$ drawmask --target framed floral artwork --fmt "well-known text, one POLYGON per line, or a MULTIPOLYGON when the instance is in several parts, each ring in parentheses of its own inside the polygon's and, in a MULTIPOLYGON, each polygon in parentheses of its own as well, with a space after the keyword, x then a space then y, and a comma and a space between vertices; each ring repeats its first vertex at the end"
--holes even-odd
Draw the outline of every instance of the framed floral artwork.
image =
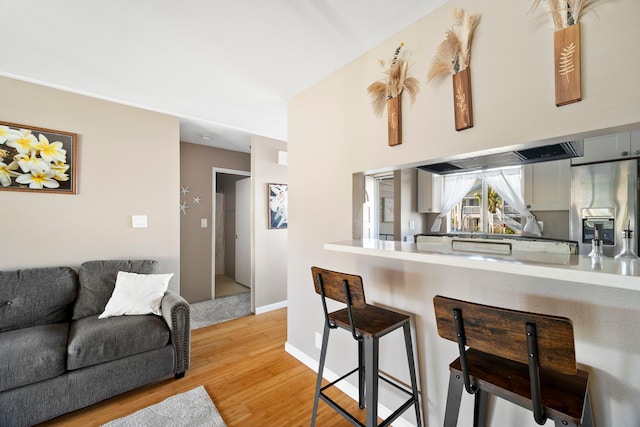
POLYGON ((383 222, 394 222, 394 199, 389 197, 385 197, 384 199, 383 197, 383 222))
POLYGON ((288 201, 288 184, 271 184, 267 184, 268 198, 268 229, 286 229, 288 225, 288 215, 287 211, 288 201))
POLYGON ((76 194, 76 176, 77 164, 76 160, 77 134, 5 122, 0 122, 0 190, 28 191, 45 193, 63 193, 76 194))

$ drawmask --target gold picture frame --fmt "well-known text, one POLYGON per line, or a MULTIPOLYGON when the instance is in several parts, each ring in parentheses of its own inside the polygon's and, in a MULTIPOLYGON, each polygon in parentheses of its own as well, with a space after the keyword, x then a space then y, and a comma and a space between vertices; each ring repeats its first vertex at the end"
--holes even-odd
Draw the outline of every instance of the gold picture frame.
POLYGON ((11 191, 21 191, 46 193, 77 194, 77 134, 74 133, 0 121, 0 190, 11 191))

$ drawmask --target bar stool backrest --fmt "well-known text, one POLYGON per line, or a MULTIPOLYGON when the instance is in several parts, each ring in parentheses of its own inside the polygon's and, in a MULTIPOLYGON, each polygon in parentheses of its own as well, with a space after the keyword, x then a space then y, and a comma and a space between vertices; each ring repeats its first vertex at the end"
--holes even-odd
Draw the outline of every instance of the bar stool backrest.
POLYGON ((458 343, 458 334, 454 317, 454 308, 461 314, 465 345, 479 351, 526 364, 530 363, 527 342, 527 324, 534 324, 537 337, 538 365, 541 370, 548 369, 569 375, 576 374, 577 370, 572 322, 569 318, 513 310, 473 303, 440 296, 435 296, 434 303, 438 332, 441 337, 458 343))
POLYGON ((316 292, 324 297, 347 304, 350 302, 351 307, 359 309, 364 308, 366 304, 362 279, 360 276, 337 272, 317 267, 312 267, 312 274, 316 292))

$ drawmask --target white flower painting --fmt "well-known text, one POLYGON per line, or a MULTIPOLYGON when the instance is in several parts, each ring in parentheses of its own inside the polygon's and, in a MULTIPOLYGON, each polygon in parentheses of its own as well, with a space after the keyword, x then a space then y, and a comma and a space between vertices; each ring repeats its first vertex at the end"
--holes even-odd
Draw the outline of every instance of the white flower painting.
POLYGON ((43 191, 75 193, 74 167, 76 134, 49 130, 8 123, 0 122, 0 190, 43 191))
POLYGON ((286 229, 288 225, 288 216, 287 212, 288 200, 288 184, 267 184, 268 188, 268 229, 286 229))

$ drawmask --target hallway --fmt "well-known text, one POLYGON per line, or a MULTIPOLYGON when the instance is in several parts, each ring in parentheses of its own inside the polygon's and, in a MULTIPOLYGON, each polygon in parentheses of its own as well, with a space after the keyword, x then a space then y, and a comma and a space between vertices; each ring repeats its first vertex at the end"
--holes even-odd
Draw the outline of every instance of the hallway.
POLYGON ((233 279, 225 275, 216 275, 215 280, 215 294, 216 298, 224 296, 233 295, 250 292, 250 288, 238 283, 233 279))

